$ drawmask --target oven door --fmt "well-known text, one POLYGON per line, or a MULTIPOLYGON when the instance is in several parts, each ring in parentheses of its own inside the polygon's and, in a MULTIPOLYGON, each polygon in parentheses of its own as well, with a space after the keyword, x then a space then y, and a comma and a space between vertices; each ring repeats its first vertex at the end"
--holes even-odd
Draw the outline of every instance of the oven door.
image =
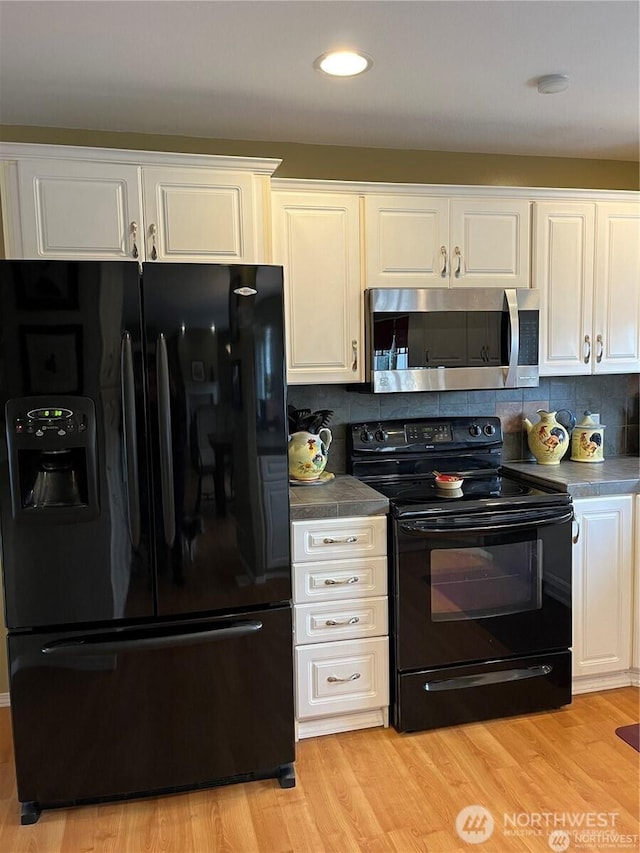
POLYGON ((571 534, 572 508, 565 506, 546 509, 478 512, 466 515, 395 519, 394 530, 392 579, 394 600, 393 624, 396 668, 402 671, 467 662, 499 659, 568 648, 571 644, 571 534))

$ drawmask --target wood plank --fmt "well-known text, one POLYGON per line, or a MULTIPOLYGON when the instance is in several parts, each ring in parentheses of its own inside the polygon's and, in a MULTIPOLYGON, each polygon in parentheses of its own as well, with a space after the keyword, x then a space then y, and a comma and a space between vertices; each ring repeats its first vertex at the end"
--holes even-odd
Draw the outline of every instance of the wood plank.
POLYGON ((624 688, 576 697, 572 705, 561 710, 407 735, 380 728, 308 739, 297 744, 296 788, 282 791, 275 780, 225 786, 169 796, 46 811, 35 826, 20 827, 11 746, 9 709, 0 709, 0 852, 7 853, 233 853, 453 853, 477 848, 463 841, 455 831, 455 820, 462 807, 481 804, 493 815, 495 826, 489 845, 476 847, 499 853, 517 850, 537 852, 549 849, 546 833, 514 836, 505 831, 505 814, 613 812, 619 829, 630 834, 638 833, 638 753, 614 734, 617 727, 636 722, 640 716, 638 689, 624 688))

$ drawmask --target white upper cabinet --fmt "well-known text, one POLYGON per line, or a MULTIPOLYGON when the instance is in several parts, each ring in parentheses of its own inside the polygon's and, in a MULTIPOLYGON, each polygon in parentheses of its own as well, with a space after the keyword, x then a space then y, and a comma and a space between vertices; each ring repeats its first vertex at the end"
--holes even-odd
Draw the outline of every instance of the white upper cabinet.
POLYGON ((253 190, 251 174, 239 172, 218 172, 214 170, 165 167, 146 167, 142 170, 146 258, 153 260, 178 262, 207 260, 220 263, 252 262, 264 256, 258 247, 261 237, 258 224, 254 222, 252 200, 253 190), (153 256, 154 247, 157 258, 153 256))
POLYGON ((368 195, 364 196, 365 244, 365 279, 367 287, 448 287, 449 200, 445 198, 395 195, 368 195))
POLYGON ((596 217, 595 294, 594 309, 594 326, 595 340, 592 358, 595 373, 640 372, 640 205, 632 203, 604 203, 597 204, 596 217))
POLYGON ((638 205, 632 202, 575 202, 559 200, 535 202, 533 281, 541 291, 540 352, 540 375, 578 375, 583 374, 636 372, 640 370, 640 215, 638 205))
POLYGON ((530 286, 530 203, 528 199, 491 197, 483 198, 451 198, 416 195, 366 194, 364 198, 365 216, 365 287, 492 287, 513 288, 530 286))
POLYGON ((11 205, 9 223, 15 239, 7 241, 6 251, 9 257, 64 259, 123 259, 135 257, 141 252, 140 239, 141 212, 138 168, 133 165, 49 159, 28 159, 16 163, 18 196, 8 199, 11 205))
POLYGON ((280 161, 200 155, 182 155, 55 146, 2 145, 0 151, 3 162, 2 198, 6 255, 15 258, 104 259, 128 258, 148 261, 254 263, 268 260, 268 242, 265 238, 266 211, 269 200, 269 177, 280 161))
POLYGON ((272 195, 273 261, 284 266, 287 369, 287 379, 290 384, 327 383, 351 383, 363 380, 362 345, 362 308, 360 271, 359 200, 356 195, 316 191, 312 192, 276 189, 272 195))

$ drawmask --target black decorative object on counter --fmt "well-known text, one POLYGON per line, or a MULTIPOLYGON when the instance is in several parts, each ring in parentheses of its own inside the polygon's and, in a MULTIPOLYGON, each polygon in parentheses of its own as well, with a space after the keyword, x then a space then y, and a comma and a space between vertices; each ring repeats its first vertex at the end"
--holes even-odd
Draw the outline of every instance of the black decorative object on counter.
POLYGON ((318 410, 313 412, 309 409, 297 409, 289 404, 287 411, 288 415, 289 434, 297 432, 308 432, 315 435, 319 434, 320 429, 327 427, 335 411, 326 409, 318 410))

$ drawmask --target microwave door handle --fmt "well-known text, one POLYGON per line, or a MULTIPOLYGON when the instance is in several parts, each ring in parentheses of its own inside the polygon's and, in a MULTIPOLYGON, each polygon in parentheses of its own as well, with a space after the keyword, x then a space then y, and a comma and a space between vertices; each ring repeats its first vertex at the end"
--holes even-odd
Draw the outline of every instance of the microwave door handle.
POLYGON ((508 368, 504 387, 511 388, 517 387, 517 369, 519 346, 519 319, 517 293, 515 289, 506 289, 504 291, 509 315, 510 335, 510 344, 508 368))

